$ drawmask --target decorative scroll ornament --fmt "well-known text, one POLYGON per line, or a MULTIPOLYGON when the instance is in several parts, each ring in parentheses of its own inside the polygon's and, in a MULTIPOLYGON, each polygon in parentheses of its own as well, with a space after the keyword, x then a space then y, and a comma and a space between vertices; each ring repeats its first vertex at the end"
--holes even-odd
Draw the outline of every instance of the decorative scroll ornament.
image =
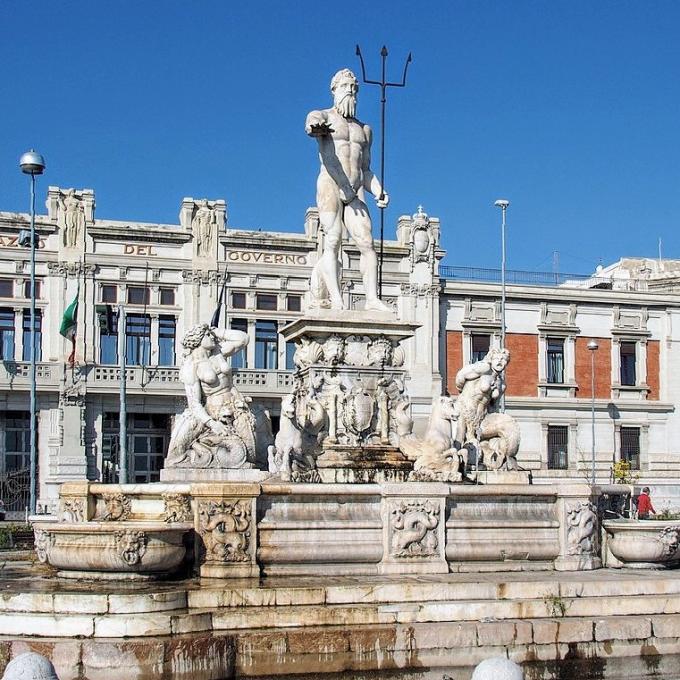
POLYGON ((64 522, 68 522, 72 523, 85 521, 85 499, 81 498, 62 498, 60 505, 60 520, 64 522))
POLYGON ((248 552, 250 536, 251 514, 249 502, 241 500, 203 501, 199 506, 199 531, 205 546, 206 560, 224 562, 246 562, 251 560, 248 552))
POLYGON ((115 493, 111 494, 102 494, 102 499, 106 507, 101 519, 105 521, 112 521, 127 520, 131 512, 131 499, 123 493, 115 493))
POLYGON ((391 510, 391 524, 392 528, 391 551, 394 557, 414 558, 436 556, 438 547, 438 540, 436 532, 440 516, 440 507, 438 503, 428 501, 403 501, 391 510))
POLYGON ((34 544, 37 557, 40 563, 47 563, 49 550, 53 544, 54 538, 49 532, 41 529, 35 529, 34 534, 34 544))
POLYGON ((117 531, 114 536, 116 549, 119 553, 121 558, 127 565, 132 566, 139 564, 147 549, 148 539, 146 535, 143 531, 126 530, 124 531, 117 531))
POLYGON ((597 551, 598 545, 597 536, 598 524, 595 506, 588 501, 582 501, 574 504, 568 504, 566 509, 567 529, 567 554, 572 555, 594 555, 597 551))
POLYGON ((191 501, 189 495, 178 493, 163 493, 162 498, 164 502, 164 511, 162 515, 163 520, 167 523, 178 523, 187 522, 192 519, 191 501))

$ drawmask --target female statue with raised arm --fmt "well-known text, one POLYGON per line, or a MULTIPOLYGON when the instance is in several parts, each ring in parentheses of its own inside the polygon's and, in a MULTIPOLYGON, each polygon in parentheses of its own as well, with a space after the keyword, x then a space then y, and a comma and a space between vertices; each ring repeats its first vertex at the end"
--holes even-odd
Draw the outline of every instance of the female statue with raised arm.
POLYGON ((188 407, 176 419, 171 436, 165 467, 181 467, 252 468, 255 460, 255 419, 249 408, 248 401, 233 385, 230 365, 226 359, 248 345, 248 335, 240 331, 214 328, 206 324, 198 324, 190 329, 183 337, 184 359, 179 376, 185 387, 188 407))

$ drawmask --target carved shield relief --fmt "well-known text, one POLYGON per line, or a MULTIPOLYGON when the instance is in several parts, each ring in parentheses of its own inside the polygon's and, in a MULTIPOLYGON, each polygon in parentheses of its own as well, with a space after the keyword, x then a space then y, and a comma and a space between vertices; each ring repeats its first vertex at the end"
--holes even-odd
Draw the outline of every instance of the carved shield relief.
POLYGON ((375 407, 375 400, 365 388, 354 389, 345 402, 345 408, 344 419, 346 428, 357 435, 362 434, 371 427, 371 423, 373 419, 375 407))

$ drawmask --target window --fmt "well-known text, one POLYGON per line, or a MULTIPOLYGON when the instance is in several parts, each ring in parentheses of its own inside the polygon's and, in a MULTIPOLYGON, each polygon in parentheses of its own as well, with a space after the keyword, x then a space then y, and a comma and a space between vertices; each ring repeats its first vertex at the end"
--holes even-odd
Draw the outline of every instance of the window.
POLYGON ((0 308, 0 360, 7 361, 14 361, 14 338, 15 334, 14 325, 14 310, 6 308, 0 308))
POLYGON ((620 432, 621 444, 620 459, 630 463, 631 469, 640 470, 640 428, 634 427, 621 427, 620 432))
POLYGON ((278 369, 277 347, 278 343, 277 321, 257 321, 256 326, 255 349, 255 368, 260 369, 278 369))
POLYGON ((0 279, 0 297, 5 297, 10 298, 14 297, 14 284, 13 280, 7 279, 0 279))
POLYGON ((28 468, 30 464, 30 413, 21 411, 5 411, 4 464, 4 469, 6 472, 28 468))
POLYGON ((119 362, 118 351, 118 316, 117 312, 112 312, 109 330, 101 329, 100 334, 100 364, 110 364, 114 365, 119 362))
POLYGON ((636 385, 636 342, 620 342, 620 364, 621 368, 620 375, 620 379, 621 385, 625 385, 632 386, 636 385))
MULTIPOLYGON (((231 360, 231 365, 232 369, 236 369, 245 368, 247 365, 247 359, 246 348, 241 348, 238 352, 232 355, 231 360)), ((248 324, 246 319, 231 319, 231 330, 237 330, 248 334, 248 324)))
POLYGON ((547 439, 548 469, 553 469, 564 470, 568 469, 568 426, 548 426, 547 439))
POLYGON ((560 384, 564 382, 564 339, 560 338, 549 338, 547 340, 547 383, 553 383, 560 384))
POLYGON ((175 348, 176 326, 176 321, 175 316, 159 315, 159 345, 158 366, 175 366, 175 348))
POLYGON ((286 342, 286 370, 293 370, 296 368, 293 360, 296 348, 296 344, 293 342, 286 342))
POLYGON ((160 305, 169 306, 173 306, 175 303, 175 290, 172 288, 160 288, 160 305))
POLYGON ((491 336, 487 334, 472 334, 471 339, 471 359, 473 363, 483 360, 490 348, 490 344, 491 336))
POLYGON ((231 294, 232 304, 232 308, 237 309, 246 309, 246 294, 241 292, 234 292, 231 294))
MULTIPOLYGON (((23 315, 23 327, 22 331, 23 339, 23 352, 22 361, 31 361, 31 317, 30 310, 25 309, 23 315)), ((35 361, 41 361, 42 329, 42 311, 36 308, 35 313, 35 361)))
POLYGON ((273 311, 277 311, 277 296, 270 294, 256 294, 256 307, 258 310, 273 311))
POLYGON ((117 293, 117 286, 109 284, 103 284, 101 287, 101 302, 108 303, 116 303, 118 298, 117 293))
POLYGON ((126 317, 125 332, 126 338, 126 363, 133 365, 148 365, 150 358, 150 316, 142 314, 128 314, 126 317))
MULTIPOLYGON (((159 481, 160 470, 163 466, 164 454, 168 447, 170 426, 168 416, 164 414, 131 413, 127 415, 128 449, 130 477, 131 483, 143 483, 159 481)), ((102 466, 102 480, 107 483, 117 483, 119 470, 119 413, 104 413, 102 447, 103 451, 102 466)))
POLYGON ((129 286, 127 290, 127 302, 131 304, 148 305, 150 297, 149 292, 150 292, 148 287, 129 286))
POLYGON ((301 311, 301 296, 297 295, 288 295, 287 298, 287 310, 290 311, 297 312, 301 311))
MULTIPOLYGON (((28 299, 32 299, 31 292, 31 283, 29 279, 24 282, 24 298, 28 299)), ((40 299, 42 296, 42 280, 35 280, 35 299, 40 299)))

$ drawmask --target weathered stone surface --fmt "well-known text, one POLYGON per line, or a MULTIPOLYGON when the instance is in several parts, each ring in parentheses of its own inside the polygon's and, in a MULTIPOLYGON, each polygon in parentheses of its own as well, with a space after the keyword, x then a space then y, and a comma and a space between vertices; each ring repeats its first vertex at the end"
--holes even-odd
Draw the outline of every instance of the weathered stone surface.
POLYGON ((514 622, 508 621, 502 622, 481 622, 477 624, 477 644, 480 646, 503 645, 508 645, 512 644, 515 638, 515 626, 514 622))
POLYGON ((55 613, 68 613, 99 614, 107 612, 108 608, 108 596, 90 593, 55 593, 53 604, 55 613))
POLYGON ((0 635, 19 636, 17 635, 31 636, 52 637, 58 632, 61 637, 91 637, 94 631, 94 621, 92 616, 75 615, 66 617, 46 614, 2 614, 0 618, 0 635))
POLYGON ((288 635, 288 648, 291 653, 298 654, 332 654, 349 650, 349 631, 336 629, 331 630, 313 629, 301 631, 291 631, 288 635))
POLYGON ((171 624, 172 616, 165 614, 151 613, 149 614, 121 615, 109 615, 94 618, 94 633, 96 637, 111 637, 160 636, 172 634, 171 624))
POLYGON ((113 642, 94 640, 87 640, 82 642, 82 662, 83 676, 91 680, 109 680, 116 675, 116 671, 123 671, 127 677, 135 677, 141 680, 150 680, 154 677, 158 677, 159 670, 163 668, 165 653, 165 647, 163 642, 155 641, 127 641, 113 642))
POLYGON ((632 617, 618 617, 606 619, 602 619, 596 622, 595 627, 595 641, 619 640, 646 639, 651 637, 652 631, 651 621, 647 618, 630 616, 632 617))
POLYGON ((580 642, 589 642, 594 639, 593 624, 592 620, 582 619, 576 619, 574 620, 565 618, 558 621, 557 641, 561 643, 580 642))
POLYGON ((532 620, 533 640, 536 645, 552 644, 557 642, 558 622, 550 619, 544 620, 532 620))
POLYGON ((176 591, 168 592, 125 594, 112 594, 108 596, 109 607, 108 612, 112 614, 141 613, 164 611, 183 608, 187 606, 187 592, 181 589, 176 591))
POLYGON ((654 637, 659 638, 680 638, 680 616, 671 615, 669 616, 653 616, 651 619, 654 637))

